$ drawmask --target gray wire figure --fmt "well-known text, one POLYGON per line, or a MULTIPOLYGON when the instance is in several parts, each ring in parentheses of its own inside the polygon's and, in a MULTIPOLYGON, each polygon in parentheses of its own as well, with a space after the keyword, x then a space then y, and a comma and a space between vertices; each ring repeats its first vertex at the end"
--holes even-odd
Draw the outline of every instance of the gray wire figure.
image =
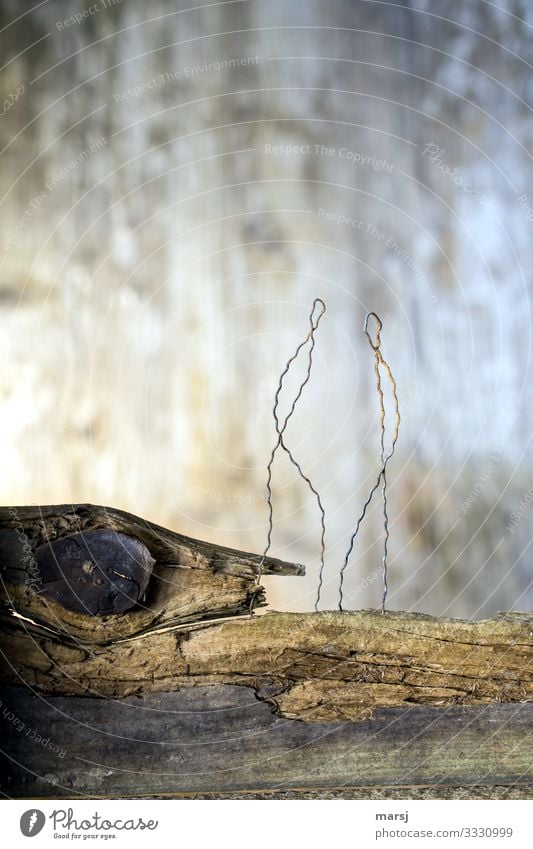
POLYGON ((272 450, 267 467, 267 500, 269 512, 269 519, 266 545, 261 558, 250 602, 250 616, 253 616, 254 606, 258 588, 260 584, 264 562, 270 549, 273 529, 272 470, 276 453, 280 447, 286 452, 292 465, 297 469, 299 475, 306 483, 316 499, 321 518, 321 551, 318 588, 315 606, 317 611, 320 598, 325 560, 325 511, 318 492, 313 485, 309 477, 305 475, 300 465, 285 442, 284 436, 288 423, 294 412, 296 405, 302 394, 304 388, 309 381, 311 373, 315 343, 315 333, 322 317, 326 311, 326 304, 318 297, 313 303, 309 317, 310 329, 304 340, 299 344, 294 353, 290 358, 281 374, 276 392, 272 411, 277 435, 277 440, 272 450), (300 352, 310 341, 308 355, 306 375, 299 388, 288 413, 281 425, 278 413, 279 400, 285 378, 293 362, 297 359, 300 352))
POLYGON ((380 457, 381 467, 376 483, 371 490, 356 524, 350 543, 340 570, 339 595, 338 610, 343 611, 343 586, 344 574, 361 524, 366 514, 367 509, 376 491, 382 482, 384 530, 383 569, 383 593, 381 607, 381 612, 385 613, 385 605, 388 591, 387 574, 388 561, 389 523, 387 493, 387 465, 394 453, 401 421, 396 383, 388 364, 382 355, 380 350, 381 340, 382 321, 376 313, 371 312, 365 317, 364 330, 375 356, 374 368, 380 408, 380 457), (386 454, 385 447, 385 407, 381 380, 380 365, 384 368, 391 385, 395 408, 395 420, 390 450, 386 454), (374 343, 368 329, 369 318, 374 318, 376 325, 376 335, 374 343))

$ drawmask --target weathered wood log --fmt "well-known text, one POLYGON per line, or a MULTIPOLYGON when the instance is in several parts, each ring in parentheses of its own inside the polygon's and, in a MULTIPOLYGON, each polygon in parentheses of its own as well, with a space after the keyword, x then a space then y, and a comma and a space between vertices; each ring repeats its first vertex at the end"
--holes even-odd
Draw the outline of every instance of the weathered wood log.
POLYGON ((401 798, 533 798, 532 755, 527 743, 533 723, 533 704, 494 704, 475 707, 410 707, 377 709, 371 721, 312 723, 280 719, 247 688, 216 684, 191 687, 184 690, 116 700, 52 696, 44 697, 18 687, 2 692, 6 715, 0 714, 0 723, 6 739, 0 759, 0 787, 7 795, 26 798, 159 797, 194 796, 253 798, 401 798))
MULTIPOLYGON (((38 545, 79 532, 100 529, 107 529, 130 535, 144 543, 159 563, 170 565, 178 564, 186 568, 208 570, 248 578, 255 577, 262 556, 215 545, 185 536, 123 511, 108 507, 88 504, 57 505, 13 507, 0 507, 0 530, 12 530, 33 548, 38 545)), ((299 575, 304 573, 304 567, 267 556, 262 570, 265 575, 299 575)), ((28 572, 27 559, 13 565, 28 572)))
MULTIPOLYGON (((119 511, 76 504, 71 507, 7 508, 0 511, 0 567, 4 580, 0 618, 2 677, 9 688, 0 708, 8 736, 4 792, 26 795, 139 795, 273 790, 277 786, 308 789, 407 784, 530 785, 533 781, 532 753, 522 742, 533 720, 533 614, 509 613, 481 622, 434 618, 420 614, 376 612, 247 615, 261 557, 193 541, 119 511), (94 577, 105 579, 102 604, 77 606, 73 591, 94 599, 94 577), (154 760, 153 772, 140 779, 147 752, 154 760), (121 593, 134 605, 120 613, 121 593), (170 755, 159 745, 171 737, 170 755), (57 748, 67 738, 68 755, 57 748), (131 593, 131 576, 140 586, 131 593), (198 713, 192 725, 185 717, 198 713), (110 738, 115 742, 106 761, 110 738)), ((303 574, 303 567, 266 559, 264 573, 303 574)))
POLYGON ((349 613, 271 614, 213 625, 182 628, 169 625, 164 631, 117 639, 104 647, 88 640, 66 641, 44 634, 22 619, 3 617, 4 674, 11 683, 26 682, 43 693, 120 698, 213 683, 243 685, 253 689, 257 698, 266 701, 279 716, 310 721, 358 720, 371 717, 376 708, 409 705, 451 706, 533 701, 533 617, 517 614, 480 622, 437 619, 419 614, 364 612, 349 613))
MULTIPOLYGON (((189 538, 119 510, 85 504, 55 506, 0 508, 0 576, 2 580, 1 597, 17 612, 70 639, 104 643, 110 640, 141 633, 150 628, 241 614, 248 611, 252 593, 256 596, 255 606, 265 605, 264 592, 254 584, 262 557, 189 538)), ((264 575, 303 575, 304 567, 267 556, 261 568, 264 575)))

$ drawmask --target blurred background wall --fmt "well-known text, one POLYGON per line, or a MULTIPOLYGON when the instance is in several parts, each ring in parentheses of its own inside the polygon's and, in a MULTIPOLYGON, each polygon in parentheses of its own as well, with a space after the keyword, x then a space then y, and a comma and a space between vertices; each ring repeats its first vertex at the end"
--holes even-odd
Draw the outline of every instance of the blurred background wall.
MULTIPOLYGON (((306 332, 311 301, 323 297, 328 309, 318 332, 314 373, 287 432, 287 441, 321 493, 328 515, 324 607, 337 606, 338 571, 355 521, 379 468, 379 428, 372 355, 361 329, 366 311, 375 309, 383 319, 382 349, 397 379, 403 423, 389 474, 391 526, 389 607, 478 618, 501 609, 531 609, 531 533, 533 522, 531 307, 533 196, 530 171, 533 4, 527 0, 363 2, 359 0, 234 0, 218 3, 122 0, 19 2, 0 0, 0 297, 1 499, 4 504, 92 502, 123 508, 193 536, 261 552, 266 535, 265 468, 274 438, 271 408, 279 373, 306 332)), ((273 554, 307 564, 308 578, 268 580, 273 606, 294 611, 313 608, 321 531, 315 501, 282 458, 274 475, 275 515, 273 554)), ((350 561, 346 584, 349 608, 379 605, 382 521, 379 499, 375 499, 350 561)))

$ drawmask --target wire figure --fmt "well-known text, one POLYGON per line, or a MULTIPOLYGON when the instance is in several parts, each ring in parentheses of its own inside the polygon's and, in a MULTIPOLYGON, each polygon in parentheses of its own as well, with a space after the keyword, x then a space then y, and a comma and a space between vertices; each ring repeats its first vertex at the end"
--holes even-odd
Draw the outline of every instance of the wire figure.
POLYGON ((313 303, 309 318, 310 328, 306 337, 297 347, 294 353, 290 358, 280 376, 272 410, 277 436, 277 440, 272 450, 267 467, 267 500, 269 516, 266 546, 261 557, 250 601, 250 616, 253 616, 255 602, 262 575, 263 565, 271 546, 273 527, 272 480, 272 470, 276 454, 279 448, 285 451, 290 461, 316 498, 321 518, 321 550, 318 587, 315 605, 315 612, 318 608, 322 584, 325 561, 325 511, 319 493, 313 485, 309 477, 305 475, 301 467, 284 440, 284 434, 305 386, 309 381, 311 373, 315 343, 315 334, 321 319, 326 311, 326 304, 318 297, 313 303), (288 413, 281 425, 278 413, 279 401, 285 378, 294 362, 298 357, 300 352, 309 343, 306 374, 298 389, 288 413))
POLYGON ((381 607, 381 612, 385 613, 385 606, 388 590, 388 543, 390 538, 387 493, 387 465, 394 453, 401 421, 396 383, 389 366, 381 353, 381 332, 383 325, 381 320, 375 312, 369 312, 365 318, 364 331, 375 356, 374 368, 380 409, 380 457, 381 467, 376 483, 371 490, 360 514, 340 571, 339 594, 338 610, 343 611, 343 583, 345 570, 363 519, 375 493, 382 482, 384 531, 383 566, 383 593, 381 607), (390 451, 385 453, 385 420, 386 416, 380 369, 380 365, 384 369, 391 385, 395 411, 395 419, 390 451), (375 343, 369 333, 368 326, 370 317, 374 319, 376 326, 375 343))

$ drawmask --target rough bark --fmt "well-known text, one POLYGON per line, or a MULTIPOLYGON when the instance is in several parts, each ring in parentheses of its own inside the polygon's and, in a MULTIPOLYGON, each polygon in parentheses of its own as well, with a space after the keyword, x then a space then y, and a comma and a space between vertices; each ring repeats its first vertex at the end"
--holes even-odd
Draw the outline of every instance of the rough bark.
MULTIPOLYGON (((533 614, 506 613, 487 621, 440 619, 420 614, 368 611, 309 614, 271 613, 250 618, 247 611, 261 557, 193 541, 119 511, 87 506, 0 509, 0 564, 4 580, 0 625, 1 668, 4 684, 1 716, 6 732, 3 792, 17 796, 167 796, 206 793, 240 795, 276 792, 280 785, 294 793, 331 794, 336 798, 375 792, 357 789, 402 787, 402 798, 413 798, 427 785, 432 798, 447 798, 448 787, 464 787, 466 798, 477 798, 480 785, 515 788, 519 798, 527 798, 533 779, 531 752, 523 743, 533 720, 533 614), (61 586, 61 573, 83 594, 97 566, 111 581, 108 603, 115 607, 122 580, 139 581, 137 557, 124 562, 124 543, 116 534, 125 534, 136 543, 126 546, 130 553, 145 545, 144 562, 150 571, 144 602, 137 593, 127 611, 103 615, 99 604, 73 611, 60 602, 73 604, 71 588, 61 586), (87 561, 72 535, 98 540, 87 561), (53 583, 53 599, 39 590, 44 577, 53 583)), ((264 573, 302 574, 304 568, 267 558, 264 573)))
POLYGON ((436 619, 418 614, 365 612, 349 613, 275 614, 205 626, 174 628, 116 640, 105 646, 44 635, 22 620, 4 618, 5 675, 13 683, 24 681, 45 693, 119 698, 212 683, 225 683, 248 686, 280 716, 311 721, 359 720, 371 716, 375 708, 408 705, 469 705, 533 701, 533 617, 512 613, 482 622, 436 619))
MULTIPOLYGON (((1 596, 8 606, 65 638, 98 643, 104 643, 159 627, 239 614, 248 610, 253 593, 257 608, 265 604, 264 591, 254 585, 261 560, 260 556, 215 545, 184 536, 127 513, 112 508, 79 504, 53 506, 0 508, 0 573, 2 580, 1 596), (47 594, 50 586, 42 575, 40 552, 83 534, 87 536, 95 531, 116 532, 144 545, 155 562, 145 599, 137 601, 135 608, 119 615, 93 616, 67 609, 62 603, 57 581, 53 582, 53 598, 47 594)), ((264 575, 304 575, 304 567, 267 556, 262 566, 264 575)), ((71 598, 71 580, 65 581, 64 604, 71 598)), ((117 558, 121 557, 124 547, 116 543, 117 558)), ((70 562, 62 572, 72 574, 70 562)))
POLYGON ((478 798, 482 793, 502 798, 526 798, 533 783, 532 753, 525 743, 532 727, 533 704, 495 704, 473 707, 410 707, 378 709, 370 721, 316 723, 280 719, 246 688, 224 685, 196 686, 178 692, 114 700, 39 695, 18 687, 1 694, 9 713, 0 712, 0 722, 5 728, 3 791, 7 794, 31 798, 51 797, 169 797, 203 793, 217 796, 229 793, 245 798, 257 793, 313 794, 320 798, 358 798, 380 793, 382 798, 451 798, 478 798), (34 731, 45 741, 34 740, 34 731))

